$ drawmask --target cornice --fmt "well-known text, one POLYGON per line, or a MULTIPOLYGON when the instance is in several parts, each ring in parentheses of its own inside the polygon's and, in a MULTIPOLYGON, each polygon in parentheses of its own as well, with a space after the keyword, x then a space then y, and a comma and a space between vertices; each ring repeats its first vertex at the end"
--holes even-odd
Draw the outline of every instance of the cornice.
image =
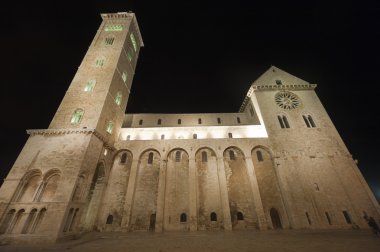
POLYGON ((276 90, 299 90, 313 90, 318 86, 315 84, 306 84, 302 85, 254 85, 252 86, 253 92, 261 91, 276 90))
POLYGON ((243 102, 239 110, 239 112, 243 112, 249 100, 253 93, 253 92, 270 91, 280 90, 283 91, 296 90, 294 91, 301 90, 314 90, 317 86, 317 84, 306 84, 304 85, 252 85, 243 101, 243 102))
POLYGON ((102 13, 101 16, 103 20, 109 20, 126 19, 130 18, 132 20, 132 24, 137 33, 136 35, 137 35, 139 41, 139 45, 143 48, 144 44, 140 30, 135 13, 131 12, 118 12, 116 13, 102 13))
POLYGON ((108 19, 121 19, 132 18, 134 15, 134 13, 130 12, 120 12, 116 13, 102 13, 101 16, 103 20, 108 19))
POLYGON ((94 135, 103 142, 105 147, 113 151, 116 150, 107 140, 104 136, 95 129, 77 128, 79 129, 31 129, 27 130, 27 134, 32 135, 30 136, 39 135, 56 135, 75 134, 92 134, 94 135))

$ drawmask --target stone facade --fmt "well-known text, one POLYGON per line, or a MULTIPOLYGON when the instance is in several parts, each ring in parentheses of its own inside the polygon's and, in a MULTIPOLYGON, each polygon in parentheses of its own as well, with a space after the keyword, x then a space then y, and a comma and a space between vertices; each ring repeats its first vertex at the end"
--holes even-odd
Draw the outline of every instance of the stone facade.
POLYGON ((367 215, 379 219, 380 209, 376 200, 314 91, 316 86, 272 66, 252 84, 238 113, 202 114, 124 114, 127 104, 139 51, 143 44, 136 18, 133 13, 102 14, 103 21, 90 47, 48 129, 28 130, 30 136, 0 190, 0 239, 4 242, 50 242, 72 238, 86 231, 178 231, 293 228, 350 228, 354 225, 363 228, 367 226, 362 216, 367 215))

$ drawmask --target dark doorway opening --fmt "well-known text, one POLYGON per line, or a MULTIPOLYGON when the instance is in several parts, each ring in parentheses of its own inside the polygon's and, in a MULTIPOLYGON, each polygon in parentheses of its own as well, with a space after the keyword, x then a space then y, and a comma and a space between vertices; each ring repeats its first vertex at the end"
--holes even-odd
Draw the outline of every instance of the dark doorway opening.
POLYGON ((150 219, 149 231, 153 231, 155 230, 156 214, 154 213, 155 214, 151 214, 150 219))
POLYGON ((281 220, 278 212, 275 208, 271 208, 270 210, 270 214, 273 227, 273 229, 281 229, 282 227, 281 220))

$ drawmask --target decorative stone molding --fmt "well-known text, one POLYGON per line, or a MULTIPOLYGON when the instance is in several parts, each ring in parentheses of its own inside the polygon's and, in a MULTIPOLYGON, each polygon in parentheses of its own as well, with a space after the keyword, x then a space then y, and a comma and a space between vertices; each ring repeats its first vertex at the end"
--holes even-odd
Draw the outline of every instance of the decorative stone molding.
POLYGON ((254 85, 252 87, 254 91, 254 92, 259 91, 278 90, 313 90, 318 86, 315 84, 305 84, 303 85, 256 85, 258 86, 254 85))
POLYGON ((249 90, 239 110, 240 113, 244 111, 253 93, 253 92, 281 90, 285 91, 286 90, 314 90, 317 86, 317 84, 294 85, 285 85, 281 84, 283 85, 252 85, 249 90))
POLYGON ((27 130, 27 134, 32 135, 30 136, 39 135, 54 135, 75 134, 93 134, 104 143, 105 148, 112 150, 110 151, 114 151, 116 150, 114 146, 109 143, 104 136, 95 129, 79 128, 77 129, 31 129, 27 130))

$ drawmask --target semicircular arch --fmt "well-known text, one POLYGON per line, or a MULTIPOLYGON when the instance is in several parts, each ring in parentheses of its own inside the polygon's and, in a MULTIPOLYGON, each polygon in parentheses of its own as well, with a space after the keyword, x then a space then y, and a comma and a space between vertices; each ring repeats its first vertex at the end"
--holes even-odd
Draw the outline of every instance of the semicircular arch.
POLYGON ((201 151, 205 150, 209 150, 215 157, 216 155, 216 153, 214 149, 208 146, 203 146, 201 147, 200 147, 196 150, 195 155, 196 157, 201 151))

